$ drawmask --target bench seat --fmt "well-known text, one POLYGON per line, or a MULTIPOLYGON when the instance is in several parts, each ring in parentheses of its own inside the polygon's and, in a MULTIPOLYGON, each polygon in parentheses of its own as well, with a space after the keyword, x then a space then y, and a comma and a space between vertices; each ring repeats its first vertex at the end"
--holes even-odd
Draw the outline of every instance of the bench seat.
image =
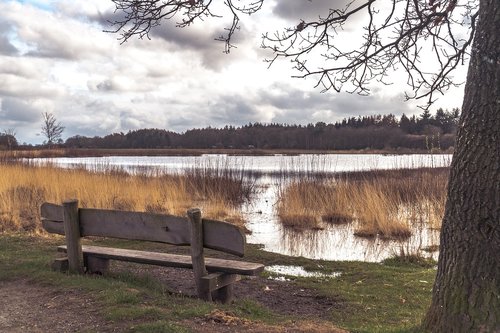
MULTIPOLYGON (((111 259, 146 264, 170 267, 185 268, 191 269, 193 268, 191 255, 182 255, 145 251, 94 246, 82 245, 82 251, 85 256, 89 256, 105 259, 111 259)), ((212 258, 205 258, 205 264, 208 272, 223 272, 229 274, 234 274, 252 276, 257 275, 264 270, 264 265, 256 263, 246 262, 241 261, 212 258)), ((63 252, 67 251, 66 245, 58 246, 58 251, 63 252)))

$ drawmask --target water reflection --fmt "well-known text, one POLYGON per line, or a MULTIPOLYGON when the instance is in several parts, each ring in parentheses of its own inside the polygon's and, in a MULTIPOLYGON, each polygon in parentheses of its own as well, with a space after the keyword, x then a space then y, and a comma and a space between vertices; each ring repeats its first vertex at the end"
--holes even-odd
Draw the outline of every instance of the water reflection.
POLYGON ((356 260, 374 262, 378 262, 388 257, 401 253, 416 253, 431 244, 438 244, 439 236, 439 232, 424 228, 417 228, 415 233, 407 240, 403 241, 385 240, 378 237, 371 239, 362 238, 354 236, 354 229, 353 225, 344 225, 340 226, 330 226, 323 230, 313 230, 299 231, 282 228, 277 233, 273 241, 264 243, 264 248, 269 251, 276 252, 293 256, 301 256, 314 259, 341 260, 356 260))

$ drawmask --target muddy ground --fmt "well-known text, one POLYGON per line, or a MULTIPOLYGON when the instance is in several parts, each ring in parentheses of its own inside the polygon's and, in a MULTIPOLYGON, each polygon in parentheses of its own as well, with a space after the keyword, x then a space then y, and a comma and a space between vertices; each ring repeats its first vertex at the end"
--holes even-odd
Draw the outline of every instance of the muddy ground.
MULTIPOLYGON (((0 282, 0 332, 122 332, 128 330, 130 324, 107 321, 99 311, 99 304, 91 294, 78 290, 62 289, 25 280, 17 281, 0 282)), ((235 297, 252 299, 280 314, 290 315, 298 319, 283 326, 270 326, 236 317, 230 313, 222 311, 215 311, 207 316, 184 321, 179 324, 201 332, 343 332, 325 321, 329 313, 344 306, 342 299, 323 297, 313 290, 301 288, 291 281, 279 281, 259 277, 251 279, 244 279, 235 285, 235 297)), ((112 270, 126 270, 138 275, 151 274, 167 286, 170 292, 193 296, 195 292, 191 270, 153 267, 118 263, 112 270)))

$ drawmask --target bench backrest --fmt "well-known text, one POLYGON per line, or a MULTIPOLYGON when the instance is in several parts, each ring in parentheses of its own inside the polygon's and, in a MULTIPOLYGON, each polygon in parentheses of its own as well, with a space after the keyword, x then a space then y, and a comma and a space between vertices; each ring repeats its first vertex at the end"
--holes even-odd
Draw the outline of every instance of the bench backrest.
MULTIPOLYGON (((170 215, 141 212, 109 210, 100 209, 78 208, 78 215, 80 236, 99 236, 135 240, 140 240, 167 243, 177 245, 191 245, 190 223, 187 217, 181 217, 170 215)), ((244 256, 245 240, 245 235, 240 228, 225 222, 202 218, 202 233, 203 247, 213 249, 240 256, 244 256)), ((47 232, 64 235, 64 211, 63 206, 45 202, 41 207, 42 225, 47 232)))

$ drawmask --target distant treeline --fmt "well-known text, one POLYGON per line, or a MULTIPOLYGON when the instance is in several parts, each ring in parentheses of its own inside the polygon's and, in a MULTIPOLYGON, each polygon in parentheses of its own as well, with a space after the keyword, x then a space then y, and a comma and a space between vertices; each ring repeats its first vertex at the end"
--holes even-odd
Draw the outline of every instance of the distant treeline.
POLYGON ((427 150, 436 148, 445 150, 453 146, 460 109, 446 110, 438 109, 434 116, 427 110, 419 116, 408 117, 403 114, 399 120, 393 114, 383 115, 353 117, 334 123, 327 124, 323 122, 306 125, 269 124, 253 123, 241 127, 227 126, 223 128, 206 128, 189 130, 181 134, 161 129, 143 129, 121 133, 116 133, 101 137, 93 137, 75 136, 67 139, 64 145, 69 148, 202 148, 222 148, 297 149, 340 150, 361 149, 388 149, 398 148, 421 149, 427 150))
POLYGON ((434 116, 428 111, 424 111, 421 115, 408 117, 403 114, 398 120, 393 114, 383 115, 351 117, 338 122, 329 124, 322 122, 306 125, 269 124, 253 123, 239 127, 229 126, 222 128, 213 128, 191 129, 182 134, 162 129, 143 129, 131 131, 127 133, 115 133, 101 137, 87 137, 78 135, 68 138, 62 146, 69 148, 106 148, 110 149, 131 148, 223 148, 246 149, 250 148, 267 149, 310 149, 325 150, 396 149, 401 148, 427 150, 434 149, 446 150, 454 145, 456 131, 460 110, 456 108, 450 111, 439 108, 434 116))
POLYGON ((306 125, 269 124, 253 123, 241 127, 227 126, 223 128, 206 128, 189 130, 181 134, 161 129, 144 129, 120 133, 111 134, 104 137, 92 137, 76 136, 66 139, 65 146, 69 148, 222 148, 297 149, 341 150, 360 149, 387 149, 402 148, 427 150, 436 148, 444 150, 453 147, 458 119, 460 113, 459 109, 448 110, 438 109, 434 116, 428 110, 417 116, 408 117, 403 114, 398 120, 393 114, 383 115, 352 117, 339 122, 327 124, 323 122, 306 125))

